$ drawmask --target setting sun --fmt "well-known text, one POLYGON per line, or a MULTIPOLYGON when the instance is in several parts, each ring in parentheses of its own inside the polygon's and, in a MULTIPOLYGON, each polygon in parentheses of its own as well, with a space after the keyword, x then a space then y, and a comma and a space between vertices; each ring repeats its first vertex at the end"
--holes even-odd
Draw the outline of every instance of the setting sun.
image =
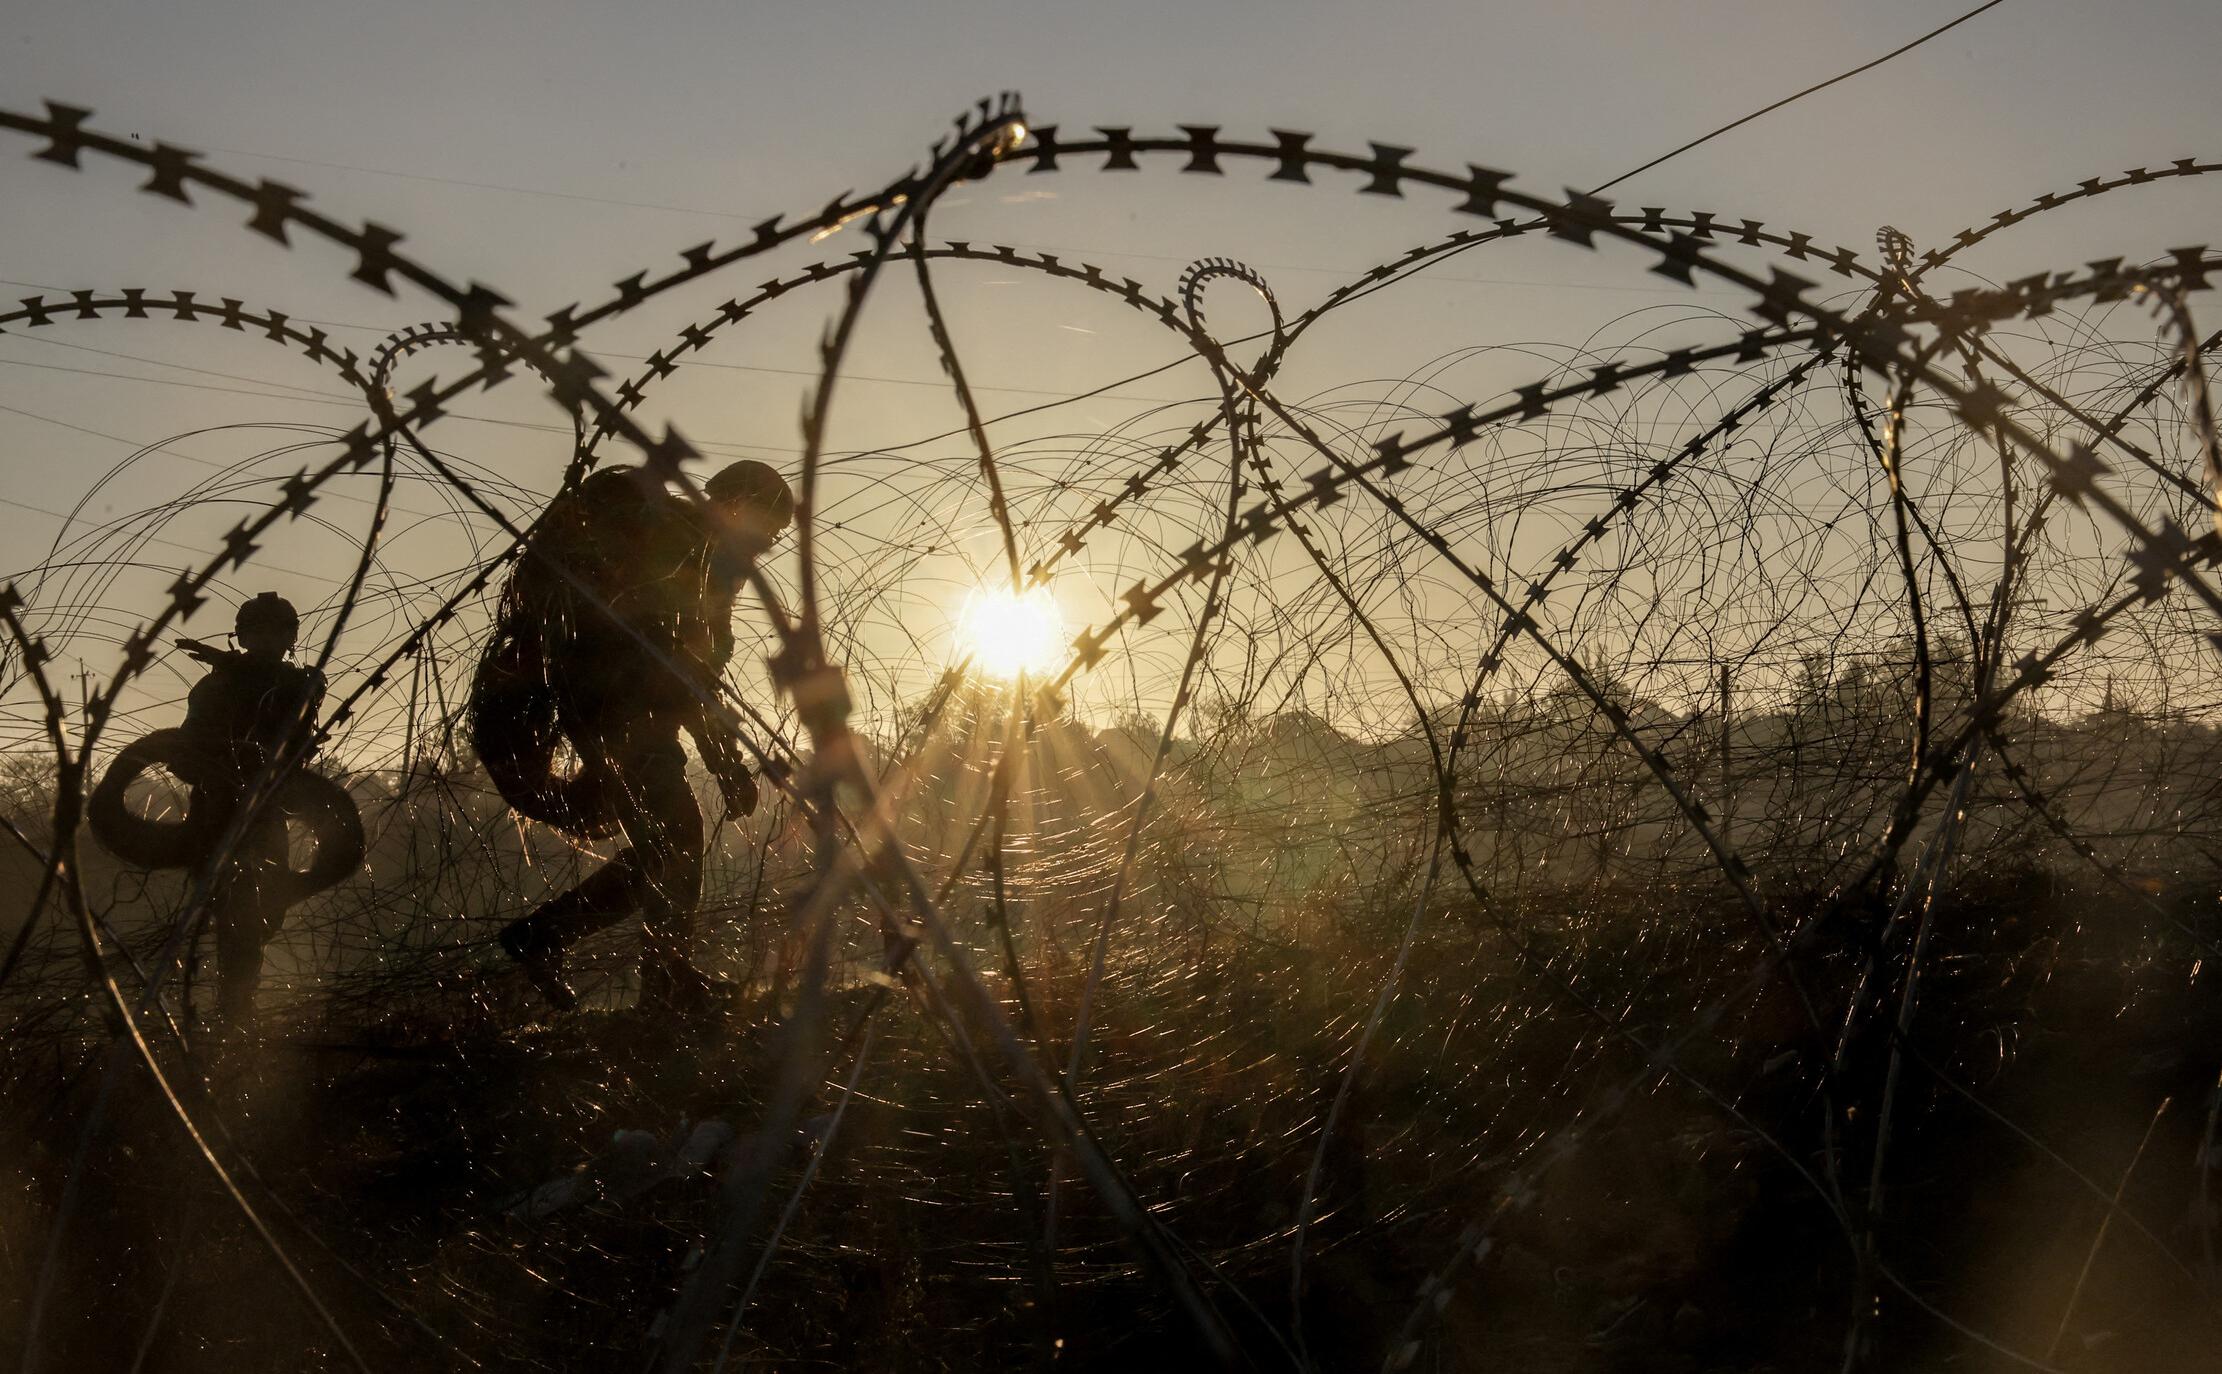
POLYGON ((1053 673, 1061 664, 1065 651, 1062 615, 1048 589, 1037 587, 1020 594, 1006 589, 977 589, 968 595, 956 621, 956 649, 986 675, 1006 680, 1053 673))

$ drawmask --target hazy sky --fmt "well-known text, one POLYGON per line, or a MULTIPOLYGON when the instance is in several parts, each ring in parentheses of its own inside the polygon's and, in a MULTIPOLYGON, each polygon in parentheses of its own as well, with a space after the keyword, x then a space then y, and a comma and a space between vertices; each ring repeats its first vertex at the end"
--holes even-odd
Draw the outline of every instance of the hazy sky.
MULTIPOLYGON (((33 109, 43 97, 94 107, 98 127, 206 150, 211 163, 304 187, 327 212, 393 225, 436 271, 497 286, 533 314, 584 298, 686 246, 896 175, 976 95, 1017 88, 1036 124, 1311 129, 1325 146, 1407 143, 1427 165, 1493 164, 1538 190, 1595 185, 1735 116, 1909 40, 1968 6, 1925 3, 1402 5, 998 4, 351 4, 14 0, 0 17, 0 104, 33 109)), ((1616 200, 1760 218, 1869 253, 1876 224, 1892 221, 1924 244, 2084 177, 2216 150, 2222 15, 2210 0, 2120 4, 2012 0, 1914 53, 1736 132, 1616 189, 1616 200)), ((352 424, 333 379, 304 362, 181 326, 89 324, 0 339, 1 565, 19 571, 46 555, 66 511, 134 447, 205 426, 252 423, 352 424)), ((1294 306, 1368 265, 1457 226, 1433 207, 1355 204, 1349 194, 1259 189, 1253 170, 1205 188, 1166 169, 1133 178, 1003 176, 957 193, 936 215, 936 236, 1022 243, 1101 263, 1168 293, 1186 260, 1223 253, 1264 265, 1294 306)), ((118 168, 77 175, 23 158, 27 141, 0 143, 0 277, 10 298, 49 286, 196 288, 323 320, 354 348, 436 311, 355 287, 331 255, 277 253, 225 211, 193 213, 136 193, 118 168)), ((1525 252, 1462 264, 1326 340, 1291 373, 1308 388, 1403 374, 1449 347, 1517 338, 1577 341, 1615 315, 1646 305, 1738 305, 1666 287, 1631 261, 1525 252)), ((952 283, 949 304, 991 408, 1079 389, 1166 359, 1168 338, 1093 302, 977 275, 952 283)), ((791 454, 808 345, 834 301, 822 292, 680 374, 665 401, 688 432, 735 453, 791 454)), ((2217 193, 2189 185, 2053 215, 1969 263, 1995 279, 2115 254, 2139 258, 2211 237, 2217 193)), ((863 344, 839 442, 861 447, 946 427, 954 413, 913 330, 863 344)), ((182 440, 103 489, 87 511, 113 515, 169 497, 278 439, 263 432, 182 440)), ((619 321, 586 342, 617 360, 643 355, 730 292, 852 243, 842 239, 708 285, 681 310, 619 321)), ((454 424, 438 437, 526 485, 552 477, 563 457, 559 436, 454 424)), ((474 401, 474 414, 544 424, 557 417, 520 393, 474 401)), ((1062 411, 1063 426, 1084 433, 1132 420, 1134 401, 1062 411)), ((270 566, 331 575, 336 565, 305 541, 272 547, 270 566)), ((1123 392, 1170 400, 1207 389, 1194 368, 1123 392)), ((238 515, 166 528, 176 560, 238 515)), ((429 561, 467 558, 457 532, 421 529, 429 561)))
MULTIPOLYGON (((1446 5, 948 4, 311 4, 209 0, 164 6, 83 0, 16 0, 0 23, 0 78, 18 104, 50 95, 97 107, 106 123, 195 145, 754 215, 771 192, 873 173, 914 157, 918 136, 979 92, 1017 87, 1041 120, 1311 128, 1349 143, 1373 137, 1585 186, 1615 175, 1698 132, 1908 39, 1967 7, 1906 0, 1879 3, 1446 5)), ((2068 170, 2112 168, 2198 144, 2214 127, 2218 11, 2196 0, 2117 4, 2013 0, 1910 55, 1678 160, 1621 194, 1762 207, 1816 229, 1865 232, 1877 198, 1924 208, 1942 232, 2068 170)), ((335 173, 295 176, 321 193, 382 207, 415 200, 390 183, 335 173)), ((449 193, 423 207, 476 218, 546 215, 551 206, 449 193)), ((10 253, 56 271, 77 267, 52 244, 13 244, 10 253)))

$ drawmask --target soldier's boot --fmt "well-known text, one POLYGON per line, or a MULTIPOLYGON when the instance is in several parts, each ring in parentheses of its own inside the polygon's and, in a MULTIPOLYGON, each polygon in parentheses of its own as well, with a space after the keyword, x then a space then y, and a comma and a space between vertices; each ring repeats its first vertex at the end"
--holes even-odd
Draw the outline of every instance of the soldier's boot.
POLYGON ((535 918, 528 916, 506 926, 499 937, 504 950, 552 1007, 565 1012, 575 1009, 578 999, 563 975, 562 944, 547 936, 545 925, 535 924, 535 918))

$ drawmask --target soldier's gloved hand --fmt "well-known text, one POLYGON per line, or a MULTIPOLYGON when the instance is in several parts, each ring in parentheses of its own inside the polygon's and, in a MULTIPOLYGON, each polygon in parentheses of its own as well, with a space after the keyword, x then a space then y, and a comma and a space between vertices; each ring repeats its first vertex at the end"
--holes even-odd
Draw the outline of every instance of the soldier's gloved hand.
POLYGON ((717 778, 722 796, 729 811, 734 815, 743 816, 753 814, 759 802, 759 789, 753 776, 741 765, 734 764, 718 773, 717 778))

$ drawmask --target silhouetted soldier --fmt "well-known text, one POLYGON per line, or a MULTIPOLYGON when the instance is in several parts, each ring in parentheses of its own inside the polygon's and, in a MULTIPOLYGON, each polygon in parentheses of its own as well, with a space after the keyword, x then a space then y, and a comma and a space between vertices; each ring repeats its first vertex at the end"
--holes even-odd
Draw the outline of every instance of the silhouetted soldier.
POLYGON ((734 648, 731 619, 740 580, 791 521, 795 502, 785 482, 767 464, 739 461, 710 478, 703 507, 651 486, 639 470, 601 470, 551 507, 504 597, 503 616, 474 690, 474 725, 491 773, 514 806, 580 836, 615 830, 625 847, 595 874, 504 929, 500 943, 556 1007, 576 1005, 561 965, 567 947, 638 909, 643 918, 642 1003, 684 1011, 707 1003, 714 986, 693 964, 693 931, 705 841, 702 815, 686 778, 680 732, 690 733, 732 812, 748 815, 758 800, 743 747, 715 702, 716 686, 734 648), (576 775, 551 775, 553 736, 500 713, 531 712, 541 700, 552 710, 552 729, 578 756, 576 775))
MULTIPOLYGON (((185 650, 211 669, 190 691, 181 734, 185 748, 172 770, 195 788, 194 809, 206 807, 206 833, 213 837, 230 825, 239 806, 260 781, 275 794, 282 779, 264 775, 280 757, 288 738, 316 716, 326 685, 318 670, 286 661, 296 642, 300 621, 293 605, 273 592, 262 592, 240 606, 235 623, 236 652, 184 640, 185 650)), ((293 894, 285 813, 277 804, 266 804, 215 874, 213 909, 218 961, 218 1020, 236 1028, 251 1019, 266 944, 283 920, 287 898, 293 894)))

